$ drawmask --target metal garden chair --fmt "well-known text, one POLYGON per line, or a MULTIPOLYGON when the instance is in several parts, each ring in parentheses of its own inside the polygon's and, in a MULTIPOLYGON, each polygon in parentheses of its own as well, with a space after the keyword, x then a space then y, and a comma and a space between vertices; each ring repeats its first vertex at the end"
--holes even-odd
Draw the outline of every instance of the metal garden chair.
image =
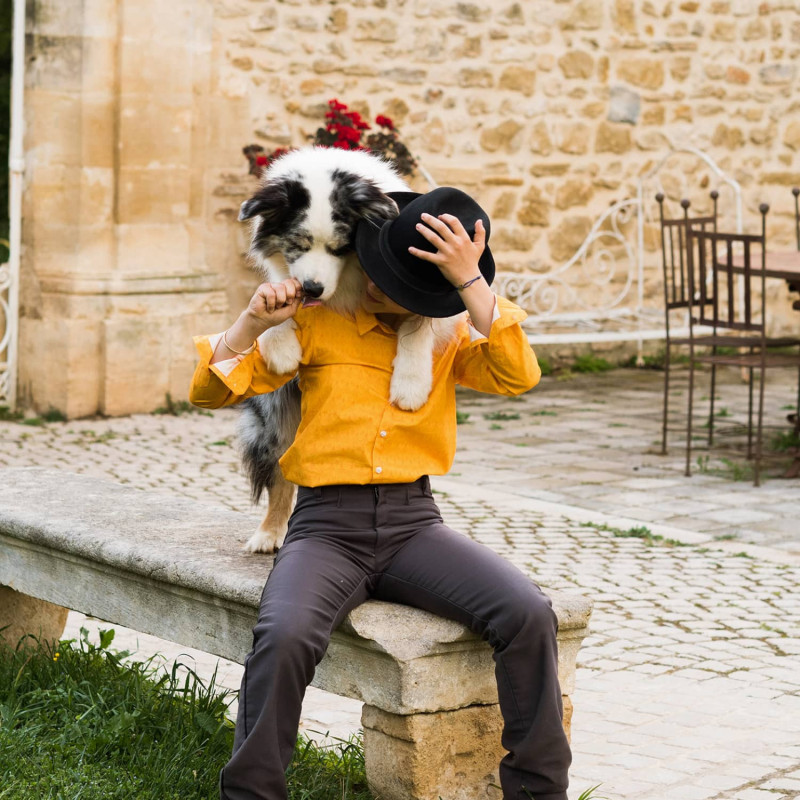
POLYGON ((671 347, 690 345, 691 327, 689 336, 682 335, 676 336, 671 328, 671 318, 675 310, 684 310, 689 318, 694 301, 691 291, 692 282, 689 275, 691 255, 688 249, 688 230, 691 225, 695 225, 702 230, 709 228, 716 231, 718 192, 712 191, 711 196, 713 204, 713 215, 693 218, 688 217, 690 202, 687 198, 682 200, 683 216, 678 218, 666 218, 664 214, 664 196, 661 192, 655 196, 659 206, 661 237, 664 294, 665 300, 665 350, 662 437, 662 454, 667 454, 667 440, 671 367, 671 347))
MULTIPOLYGON (((687 226, 690 293, 695 300, 690 319, 690 358, 686 453, 686 475, 690 475, 692 440, 692 415, 695 365, 705 363, 711 366, 713 375, 717 366, 733 366, 749 370, 749 383, 747 438, 747 455, 754 460, 754 484, 759 487, 762 454, 764 394, 766 371, 773 368, 798 368, 798 411, 800 411, 800 355, 770 352, 770 348, 800 345, 800 340, 788 338, 776 339, 767 337, 766 282, 766 217, 769 207, 763 203, 759 208, 762 218, 761 233, 757 235, 718 232, 691 225, 687 226), (755 444, 753 449, 754 374, 757 370, 759 374, 759 390, 755 444), (712 329, 711 337, 697 337, 693 335, 695 323, 712 329), (739 352, 718 352, 719 346, 740 348, 739 352), (711 344, 711 352, 699 354, 695 348, 711 344), (732 332, 720 335, 721 330, 732 332), (696 270, 691 267, 696 259, 696 270)), ((713 441, 713 393, 712 387, 712 413, 709 419, 709 446, 713 441)))

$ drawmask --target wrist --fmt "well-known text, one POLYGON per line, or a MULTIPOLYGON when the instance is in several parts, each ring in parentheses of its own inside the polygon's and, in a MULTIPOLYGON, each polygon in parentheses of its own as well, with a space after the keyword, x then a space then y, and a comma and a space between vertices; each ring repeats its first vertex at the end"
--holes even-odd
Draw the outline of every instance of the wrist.
POLYGON ((244 311, 234 323, 224 332, 221 344, 227 351, 240 355, 244 355, 252 351, 257 339, 270 325, 244 311))
POLYGON ((273 324, 262 317, 257 316, 251 313, 249 309, 245 309, 234 324, 243 335, 246 334, 254 339, 258 338, 260 335, 273 326, 273 324))

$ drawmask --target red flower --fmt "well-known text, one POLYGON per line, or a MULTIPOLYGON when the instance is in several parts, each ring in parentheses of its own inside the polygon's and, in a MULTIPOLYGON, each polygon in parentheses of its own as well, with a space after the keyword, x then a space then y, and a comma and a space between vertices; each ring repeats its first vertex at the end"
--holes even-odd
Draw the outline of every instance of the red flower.
POLYGON ((364 121, 358 112, 351 112, 347 114, 347 115, 355 126, 360 130, 365 130, 370 128, 369 124, 364 121))
POLYGON ((380 126, 385 127, 391 130, 394 130, 394 125, 393 121, 389 118, 382 115, 376 116, 376 124, 380 126))

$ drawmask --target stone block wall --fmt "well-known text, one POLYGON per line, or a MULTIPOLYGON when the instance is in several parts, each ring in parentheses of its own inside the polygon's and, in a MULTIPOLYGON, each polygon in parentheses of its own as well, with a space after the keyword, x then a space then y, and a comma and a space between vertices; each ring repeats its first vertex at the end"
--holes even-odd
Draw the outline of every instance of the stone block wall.
MULTIPOLYGON (((613 202, 634 195, 636 179, 666 152, 667 137, 705 149, 743 188, 745 230, 757 230, 759 202, 770 202, 769 233, 774 246, 793 246, 793 185, 800 184, 800 126, 797 100, 800 11, 794 2, 739 0, 538 0, 458 2, 454 0, 227 0, 31 0, 28 19, 27 173, 20 385, 29 401, 41 408, 53 405, 72 415, 148 410, 163 403, 165 392, 184 398, 194 356, 189 334, 224 327, 243 306, 255 281, 243 258, 247 237, 235 214, 255 186, 240 149, 251 141, 272 147, 303 144, 322 122, 328 99, 335 97, 371 119, 382 113, 394 119, 405 141, 438 183, 458 186, 474 194, 493 216, 493 248, 501 270, 544 272, 570 259, 596 219, 613 202)), ((710 176, 687 159, 662 176, 663 187, 673 204, 688 192, 698 210, 707 210, 710 176)), ((647 292, 660 292, 657 226, 645 230, 647 292)), ((770 287, 779 323, 796 327, 785 286, 770 287)), ((731 196, 723 193, 723 217, 732 218, 731 196)))

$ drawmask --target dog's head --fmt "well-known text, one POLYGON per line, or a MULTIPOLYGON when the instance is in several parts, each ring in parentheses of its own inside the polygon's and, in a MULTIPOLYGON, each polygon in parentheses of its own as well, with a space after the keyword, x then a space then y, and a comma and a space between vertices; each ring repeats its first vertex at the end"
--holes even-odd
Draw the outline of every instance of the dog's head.
POLYGON ((397 205, 371 180, 342 168, 313 174, 298 171, 267 178, 253 197, 242 204, 238 220, 252 220, 251 257, 266 279, 274 281, 295 277, 301 282, 307 295, 326 302, 335 293, 348 258, 354 251, 354 232, 358 221, 365 218, 386 219, 397 215, 397 205))

